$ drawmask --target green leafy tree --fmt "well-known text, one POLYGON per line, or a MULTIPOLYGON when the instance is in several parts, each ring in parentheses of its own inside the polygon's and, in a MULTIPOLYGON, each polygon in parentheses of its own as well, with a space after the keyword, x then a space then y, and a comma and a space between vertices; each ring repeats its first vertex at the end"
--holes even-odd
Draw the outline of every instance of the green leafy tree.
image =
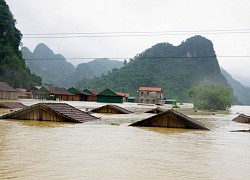
POLYGON ((4 0, 0 0, 0 81, 4 81, 8 83, 14 87, 19 87, 28 88, 32 86, 41 84, 41 78, 31 73, 29 69, 26 67, 25 62, 22 58, 22 54, 19 48, 21 41, 22 35, 20 31, 15 27, 16 21, 13 17, 12 13, 10 11, 8 6, 4 0))
POLYGON ((194 106, 194 108, 201 109, 208 109, 225 110, 231 107, 231 106, 233 102, 233 97, 231 88, 224 86, 220 84, 206 84, 201 86, 193 88, 188 91, 188 96, 192 99, 194 106))

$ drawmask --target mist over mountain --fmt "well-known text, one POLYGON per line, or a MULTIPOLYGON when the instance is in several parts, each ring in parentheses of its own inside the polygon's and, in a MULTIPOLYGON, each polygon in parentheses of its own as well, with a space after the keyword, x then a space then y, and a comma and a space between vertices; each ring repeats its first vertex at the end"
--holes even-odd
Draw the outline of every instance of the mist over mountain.
POLYGON ((98 59, 85 63, 78 64, 76 68, 64 58, 64 56, 60 54, 56 54, 46 45, 40 42, 36 47, 32 53, 27 47, 22 47, 21 51, 27 65, 33 73, 41 77, 43 83, 50 84, 55 86, 64 87, 69 88, 67 87, 75 86, 75 83, 79 81, 84 78, 91 78, 98 77, 102 74, 106 74, 114 68, 120 68, 123 64, 123 62, 114 60, 110 60, 105 58, 98 59))
POLYGON ((201 36, 195 36, 183 41, 178 47, 168 43, 159 43, 146 50, 129 61, 126 66, 124 66, 119 69, 113 69, 111 73, 107 75, 104 75, 98 78, 84 79, 76 85, 80 88, 93 88, 100 90, 107 88, 111 88, 117 91, 127 92, 135 96, 137 91, 140 86, 150 86, 163 87, 165 90, 167 98, 175 98, 181 101, 189 101, 187 91, 194 86, 200 85, 205 82, 217 83, 229 86, 226 79, 221 73, 217 58, 211 41, 201 36))
POLYGON ((238 99, 238 101, 242 103, 244 105, 250 105, 250 88, 243 85, 238 81, 233 78, 229 73, 222 68, 221 67, 221 71, 224 76, 233 89, 235 95, 238 99))

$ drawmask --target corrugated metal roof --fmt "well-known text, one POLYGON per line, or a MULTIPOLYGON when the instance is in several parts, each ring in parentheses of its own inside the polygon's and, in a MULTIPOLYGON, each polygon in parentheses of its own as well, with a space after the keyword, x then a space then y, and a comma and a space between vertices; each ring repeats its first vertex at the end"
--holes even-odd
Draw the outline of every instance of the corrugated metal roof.
POLYGON ((141 87, 140 86, 139 91, 149 91, 158 92, 162 92, 163 90, 163 88, 157 87, 141 87))
POLYGON ((130 95, 131 94, 120 92, 116 92, 116 94, 117 94, 124 97, 128 98, 130 95))
POLYGON ((17 92, 19 91, 13 88, 5 82, 0 82, 0 91, 4 91, 13 92, 17 92))
POLYGON ((18 115, 20 114, 30 113, 31 111, 35 111, 40 108, 42 109, 46 109, 46 110, 61 116, 62 119, 66 119, 68 122, 72 122, 81 123, 91 121, 99 119, 82 111, 76 108, 65 103, 39 103, 28 107, 27 107, 21 110, 5 115, 0 118, 5 119, 17 119, 18 115))
POLYGON ((91 112, 98 113, 112 113, 108 110, 111 109, 112 109, 116 111, 118 115, 119 114, 128 114, 133 113, 133 112, 126 109, 118 106, 116 105, 107 105, 100 107, 92 110, 91 112))
POLYGON ((19 102, 0 102, 0 108, 8 108, 12 109, 19 108, 25 108, 26 106, 19 102))
POLYGON ((177 128, 195 129, 210 130, 201 123, 179 112, 172 109, 166 111, 156 115, 140 121, 134 123, 129 126, 137 126, 156 127, 177 128), (170 119, 174 122, 176 122, 177 123, 168 124, 170 119), (178 125, 182 124, 181 127, 178 125))

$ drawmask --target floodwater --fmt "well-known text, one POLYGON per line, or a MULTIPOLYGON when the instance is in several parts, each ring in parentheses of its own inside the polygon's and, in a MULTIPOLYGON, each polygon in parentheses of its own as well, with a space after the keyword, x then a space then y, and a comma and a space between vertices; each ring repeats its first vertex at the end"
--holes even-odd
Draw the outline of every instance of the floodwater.
MULTIPOLYGON (((250 125, 230 121, 240 113, 250 114, 250 106, 235 106, 227 113, 223 113, 217 112, 205 115, 193 113, 189 115, 205 124, 211 131, 158 128, 150 128, 128 127, 130 123, 151 116, 140 112, 146 109, 152 109, 156 107, 125 104, 120 106, 133 110, 137 113, 126 115, 113 115, 93 114, 101 118, 101 120, 80 124, 49 122, 4 120, 0 120, 0 179, 16 179, 20 180, 47 179, 102 179, 106 180, 113 179, 145 180, 158 179, 226 179, 233 180, 237 179, 246 180, 250 178, 250 133, 234 132, 229 132, 235 130, 250 129, 250 125)), ((97 107, 102 105, 96 103, 90 104, 83 104, 86 102, 71 102, 71 104, 81 109, 97 107)), ((23 101, 28 105, 34 103, 33 101, 23 101)), ((1 114, 7 112, 2 110, 1 114)))

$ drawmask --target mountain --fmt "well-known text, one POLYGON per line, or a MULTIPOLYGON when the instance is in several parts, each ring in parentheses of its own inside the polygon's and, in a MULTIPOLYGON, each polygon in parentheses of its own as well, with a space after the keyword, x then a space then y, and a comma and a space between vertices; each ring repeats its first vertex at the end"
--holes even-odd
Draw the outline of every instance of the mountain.
POLYGON ((227 80, 229 84, 230 84, 233 89, 235 95, 238 99, 238 101, 242 103, 244 105, 250 105, 250 88, 243 85, 238 81, 233 78, 228 72, 221 68, 221 72, 227 80))
POLYGON ((42 82, 47 84, 51 84, 55 86, 64 87, 68 88, 74 86, 76 82, 77 82, 84 78, 92 78, 101 76, 102 74, 106 74, 114 68, 120 68, 123 64, 123 62, 114 60, 110 60, 105 58, 96 59, 92 61, 85 63, 81 63, 75 68, 71 63, 67 62, 65 58, 60 54, 56 54, 46 45, 40 42, 36 47, 32 53, 26 46, 21 49, 23 57, 26 61, 27 66, 30 68, 33 73, 41 77, 42 77, 42 82))
POLYGON ((29 68, 26 67, 24 59, 22 59, 22 54, 19 48, 22 36, 21 32, 15 27, 16 21, 13 17, 12 13, 10 12, 9 7, 4 0, 0 0, 0 81, 3 81, 14 87, 29 88, 33 86, 41 84, 41 78, 35 75, 30 72, 29 68))
POLYGON ((74 73, 73 74, 70 78, 74 84, 84 78, 92 79, 91 78, 102 76, 100 75, 104 74, 108 74, 112 69, 116 68, 120 68, 123 66, 123 62, 115 60, 110 60, 106 58, 100 58, 86 63, 82 63, 78 65, 77 66, 74 73))
POLYGON ((52 84, 56 86, 66 86, 68 82, 67 77, 72 75, 75 69, 75 68, 71 63, 67 62, 65 58, 60 54, 54 54, 54 52, 48 47, 45 44, 41 43, 36 46, 32 54, 27 47, 23 47, 21 50, 23 54, 23 58, 26 59, 26 63, 29 68, 30 68, 32 72, 41 77, 42 77, 42 81, 43 83, 52 84))
POLYGON ((113 69, 111 73, 107 75, 102 75, 100 78, 84 79, 76 84, 80 88, 94 88, 98 90, 102 90, 106 88, 111 88, 116 91, 127 92, 135 96, 137 91, 140 86, 150 86, 163 87, 165 90, 165 94, 167 98, 175 98, 181 101, 190 101, 187 94, 187 91, 194 86, 199 85, 205 82, 218 83, 229 86, 226 79, 221 73, 214 49, 211 41, 201 36, 195 36, 188 39, 177 46, 167 43, 159 43, 146 50, 129 61, 126 66, 119 69, 113 69))

